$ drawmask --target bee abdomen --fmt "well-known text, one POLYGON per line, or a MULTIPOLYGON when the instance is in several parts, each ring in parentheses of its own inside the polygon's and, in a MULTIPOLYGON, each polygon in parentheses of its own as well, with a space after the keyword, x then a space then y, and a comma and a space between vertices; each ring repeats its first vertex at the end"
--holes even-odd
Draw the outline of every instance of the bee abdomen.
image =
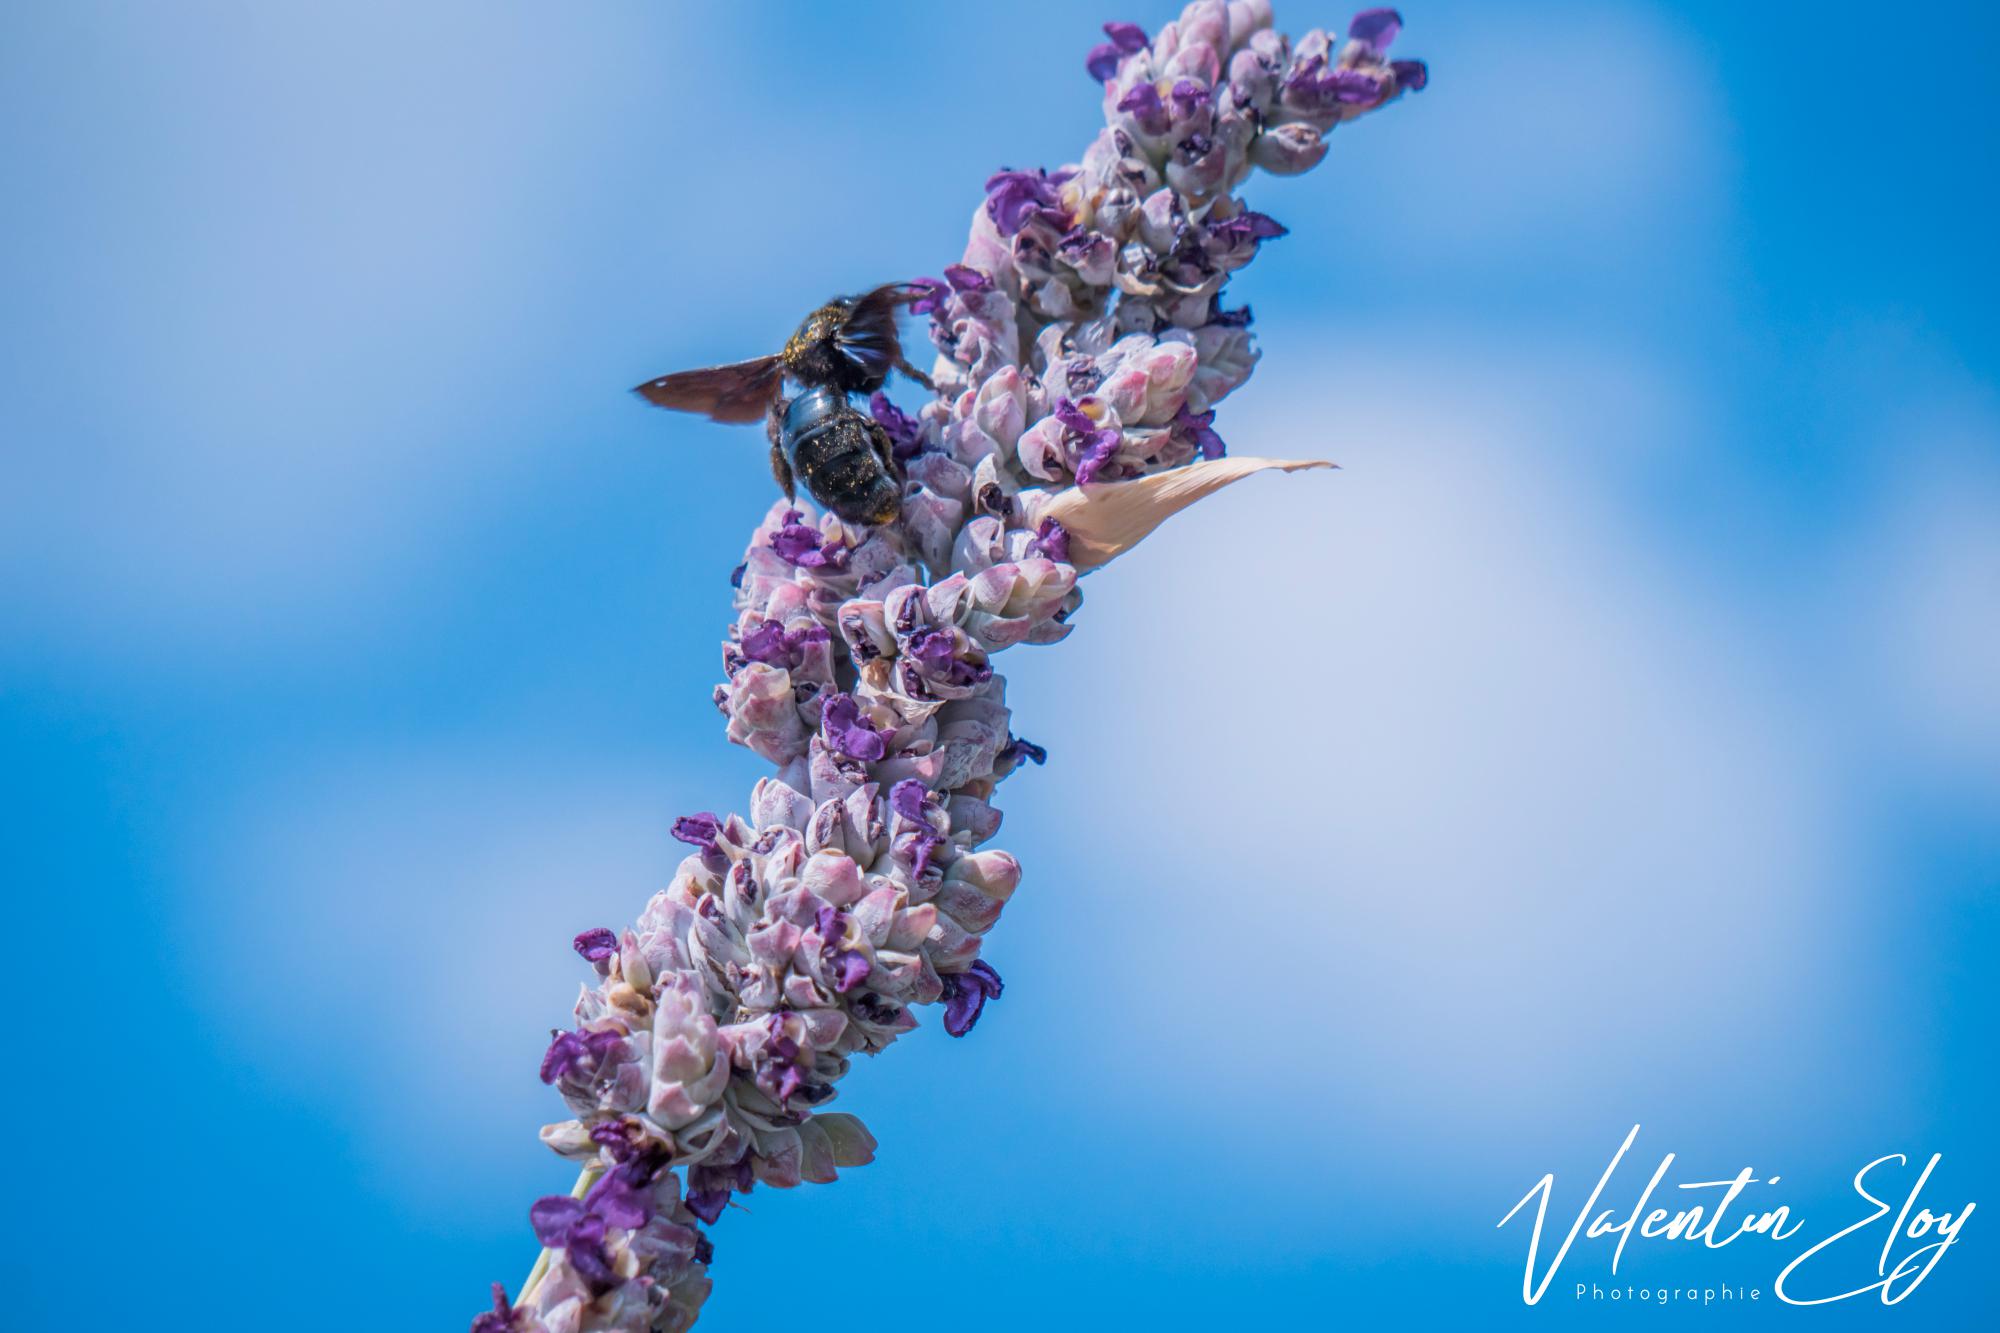
POLYGON ((900 509, 901 485, 885 466, 872 420, 852 407, 839 391, 823 387, 804 392, 787 406, 781 433, 782 446, 795 474, 816 500, 846 522, 871 525, 889 522, 900 509))

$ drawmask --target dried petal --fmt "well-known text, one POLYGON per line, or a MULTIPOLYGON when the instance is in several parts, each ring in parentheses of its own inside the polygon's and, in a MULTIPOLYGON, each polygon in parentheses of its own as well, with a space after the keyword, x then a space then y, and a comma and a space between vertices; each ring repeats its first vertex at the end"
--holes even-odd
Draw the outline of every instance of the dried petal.
POLYGON ((1050 497, 1040 513, 1061 524, 1068 535, 1071 560, 1080 570, 1100 567, 1135 545, 1176 512, 1230 484, 1262 470, 1290 472, 1335 467, 1327 461, 1235 457, 1198 462, 1185 467, 1132 480, 1089 487, 1075 486, 1050 497))

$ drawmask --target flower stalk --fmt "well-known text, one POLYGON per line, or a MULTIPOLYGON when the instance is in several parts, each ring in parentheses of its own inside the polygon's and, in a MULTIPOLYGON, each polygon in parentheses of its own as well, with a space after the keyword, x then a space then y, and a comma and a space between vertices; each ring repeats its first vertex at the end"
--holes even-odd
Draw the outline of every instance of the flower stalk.
POLYGON ((987 180, 962 258, 918 285, 935 347, 934 397, 911 415, 879 393, 870 404, 906 474, 900 516, 881 527, 858 527, 779 501, 755 530, 733 579, 735 612, 713 697, 728 737, 771 763, 741 815, 689 814, 672 825, 688 856, 628 929, 585 929, 572 944, 592 970, 569 1031, 554 1033, 540 1068, 573 1117, 542 1129, 543 1142, 583 1168, 573 1192, 536 1201, 529 1218, 544 1251, 514 1302, 499 1287, 473 1333, 685 1330, 709 1293, 710 1226, 737 1193, 825 1181, 871 1160, 876 1142, 858 1118, 829 1108, 854 1058, 884 1050, 934 1004, 949 1036, 968 1035, 1005 988, 983 945, 1023 873, 1015 856, 987 845, 1001 827, 996 788, 1048 752, 1016 734, 994 657, 1011 646, 1061 641, 1082 603, 1078 577, 1127 551, 1174 512, 1256 471, 1325 468, 1325 462, 1228 457, 1215 407, 1248 378, 1257 358, 1249 310, 1222 304, 1227 279, 1286 229, 1234 196, 1255 170, 1292 175, 1321 161, 1332 129, 1428 82, 1422 63, 1386 57, 1401 20, 1386 8, 1358 14, 1344 43, 1316 30, 1293 42, 1272 29, 1269 0, 1198 0, 1155 34, 1114 22, 1084 66, 1103 86, 1104 125, 1078 162, 1054 170, 1000 170, 987 180))

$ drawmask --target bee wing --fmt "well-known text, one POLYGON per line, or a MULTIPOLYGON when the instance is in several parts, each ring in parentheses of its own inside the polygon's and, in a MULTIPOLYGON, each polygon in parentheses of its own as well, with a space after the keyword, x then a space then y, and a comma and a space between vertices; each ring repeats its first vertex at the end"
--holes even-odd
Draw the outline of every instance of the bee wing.
POLYGON ((911 303, 923 294, 924 288, 908 281, 882 285, 853 300, 853 318, 893 318, 897 307, 911 303))
POLYGON ((841 353, 863 371, 875 376, 885 376, 902 356, 896 325, 897 310, 920 296, 922 289, 908 283, 896 283, 882 286, 854 299, 848 317, 834 339, 841 353))
POLYGON ((717 422, 744 423, 763 417, 781 385, 782 363, 774 354, 742 362, 681 372, 654 379, 636 387, 634 391, 660 407, 706 415, 717 422))
POLYGON ((871 292, 863 292, 854 299, 854 310, 848 316, 849 324, 866 324, 896 328, 896 308, 909 304, 925 292, 914 282, 886 282, 871 292))

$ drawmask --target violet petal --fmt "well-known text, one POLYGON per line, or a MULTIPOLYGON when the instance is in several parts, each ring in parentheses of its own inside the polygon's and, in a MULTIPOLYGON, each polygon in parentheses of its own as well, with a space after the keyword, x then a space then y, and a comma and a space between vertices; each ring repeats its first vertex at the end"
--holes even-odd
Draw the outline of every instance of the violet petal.
POLYGON ((575 1197, 550 1195, 540 1198, 530 1208, 530 1223, 538 1239, 545 1247, 553 1248, 566 1244, 569 1230, 585 1213, 584 1203, 575 1197))
POLYGON ((709 812, 701 812, 694 815, 677 818, 671 828, 671 836, 680 841, 708 852, 716 851, 716 841, 721 825, 717 816, 709 812))
POLYGON ((573 948, 586 960, 594 963, 606 959, 618 949, 618 936, 608 928, 598 927, 581 932, 573 939, 573 948))
POLYGON ((1348 29, 1349 39, 1362 43, 1376 57, 1381 57, 1399 34, 1402 20, 1394 8, 1378 7, 1362 11, 1353 18, 1348 29))

